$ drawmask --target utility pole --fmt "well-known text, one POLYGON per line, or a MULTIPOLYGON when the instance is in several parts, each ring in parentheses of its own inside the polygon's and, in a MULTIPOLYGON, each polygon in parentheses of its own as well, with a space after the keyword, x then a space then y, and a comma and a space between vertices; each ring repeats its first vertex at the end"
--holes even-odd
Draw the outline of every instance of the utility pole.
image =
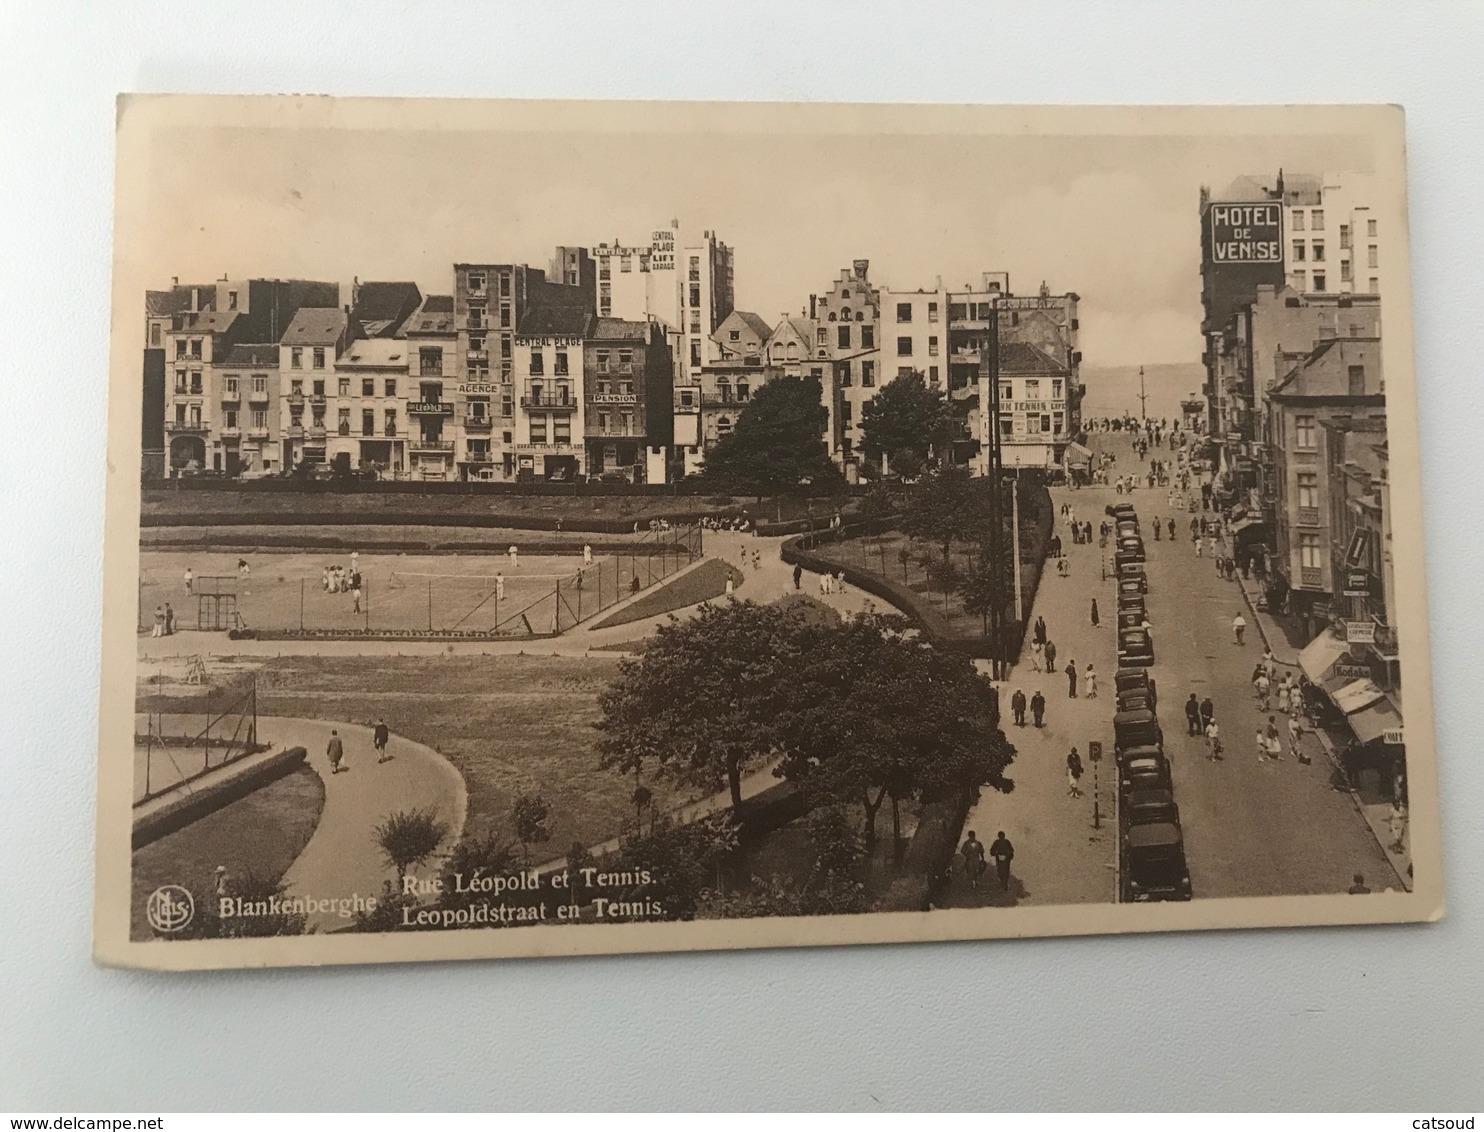
POLYGON ((1022 589, 1022 572, 1018 496, 1018 464, 1013 471, 1012 494, 1012 550, 1013 556, 1014 614, 1017 624, 1022 623, 1024 619, 1022 589))
POLYGON ((1147 419, 1146 410, 1147 395, 1145 391, 1145 373, 1144 368, 1142 365, 1139 370, 1140 382, 1140 392, 1139 397, 1141 404, 1141 420, 1147 419))
MULTIPOLYGON (((999 310, 998 295, 991 298, 988 332, 981 371, 985 373, 988 384, 987 444, 988 454, 986 473, 990 481, 989 552, 992 568, 997 574, 1004 564, 1004 538, 1001 500, 1002 478, 1002 453, 1000 427, 999 340, 999 310)), ((1004 606, 998 599, 997 586, 993 588, 989 611, 989 632, 992 679, 1003 680, 1007 674, 1003 650, 1004 606)))

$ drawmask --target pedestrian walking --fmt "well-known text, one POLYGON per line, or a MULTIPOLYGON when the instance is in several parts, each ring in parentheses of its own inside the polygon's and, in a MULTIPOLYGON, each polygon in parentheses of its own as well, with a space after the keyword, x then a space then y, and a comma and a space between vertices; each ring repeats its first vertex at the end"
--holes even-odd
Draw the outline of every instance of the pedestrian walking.
POLYGON ((1056 647, 1053 641, 1047 640, 1045 647, 1045 655, 1046 671, 1049 673, 1056 671, 1055 665, 1057 653, 1056 647))
POLYGON ((1207 745, 1207 760, 1216 761, 1222 759, 1222 748, 1219 727, 1213 719, 1204 729, 1207 745))
POLYGON ((1076 747, 1072 747, 1066 761, 1068 784, 1068 793, 1070 797, 1077 798, 1082 796, 1079 783, 1084 771, 1081 758, 1076 747))
POLYGON ((1043 727, 1044 714, 1047 700, 1039 689, 1031 696, 1030 706, 1034 727, 1039 728, 1043 727))
POLYGON ((1172 518, 1167 521, 1168 538, 1172 541, 1176 538, 1176 525, 1175 520, 1172 518))
POLYGON ((1013 721, 1016 726, 1024 726, 1027 704, 1027 698, 1022 690, 1016 689, 1011 698, 1011 705, 1013 721))
POLYGON ((190 596, 193 592, 193 584, 194 576, 191 568, 187 567, 184 571, 184 584, 186 592, 190 596))
POLYGON ((1038 672, 1045 671, 1044 644, 1039 641, 1033 641, 1032 648, 1032 670, 1038 672))
POLYGON ((1153 525, 1154 537, 1155 541, 1161 541, 1162 523, 1158 516, 1156 516, 1153 525))
POLYGON ((1048 640, 1047 631, 1047 627, 1043 617, 1038 615, 1034 627, 1033 636, 1034 640, 1044 645, 1048 640))
POLYGON ((1068 694, 1069 698, 1077 698, 1078 694, 1077 688, 1078 682, 1078 671, 1075 659, 1072 659, 1064 670, 1068 678, 1068 694))
POLYGON ((1281 713, 1287 715, 1290 710, 1290 697, 1288 684, 1284 683, 1279 685, 1276 695, 1276 702, 1277 710, 1281 713))
POLYGON ((591 565, 593 561, 593 552, 590 544, 585 544, 583 548, 583 560, 585 565, 591 565))
MULTIPOLYGON (((836 592, 843 596, 846 592, 846 583, 842 569, 835 574, 835 584, 836 592)), ((755 558, 755 569, 760 568, 760 557, 755 558)))
POLYGON ((1268 759, 1272 761, 1282 761, 1282 745, 1278 730, 1272 723, 1270 718, 1270 722, 1264 734, 1265 748, 1268 759))
POLYGON ((352 550, 350 557, 350 563, 352 574, 358 573, 359 552, 352 550))
POLYGON ((175 615, 171 603, 167 602, 164 608, 165 623, 164 630, 165 635, 173 635, 175 631, 175 615))
POLYGON ((1195 556, 1198 558, 1203 558, 1203 544, 1200 538, 1198 536, 1194 541, 1195 556))
POLYGON ((1097 698, 1097 675, 1093 663, 1089 662, 1086 666, 1083 676, 1085 698, 1097 698))
POLYGON ((165 616, 163 606, 157 606, 153 619, 153 628, 151 636, 157 638, 163 637, 165 625, 165 616))
POLYGON ((1235 644, 1239 646, 1244 645, 1244 635, 1246 628, 1246 621, 1240 612, 1238 612, 1231 623, 1235 644))
POLYGON ((1099 612, 1097 600, 1094 596, 1091 600, 1091 607, 1090 616, 1092 627, 1099 627, 1099 612))
POLYGON ((997 837, 990 847, 990 856, 995 860, 998 878, 1001 884, 1002 892, 1008 890, 1011 863, 1014 856, 1014 848, 1002 830, 997 832, 997 837))
POLYGON ((801 565, 796 564, 793 571, 793 582, 795 591, 799 591, 801 587, 801 581, 803 570, 801 565))
POLYGON ((379 716, 373 729, 373 746, 376 751, 378 763, 383 763, 391 757, 386 752, 390 733, 389 728, 382 718, 379 716))
POLYGON ((1208 725, 1214 721, 1214 704, 1209 696, 1201 700, 1200 709, 1200 714, 1203 733, 1208 725))
POLYGON ((1269 710, 1269 701, 1271 685, 1268 677, 1265 671, 1260 670, 1254 682, 1254 688, 1260 711, 1265 712, 1269 710))
POLYGON ((1389 847, 1391 852, 1399 854, 1404 851, 1404 841, 1407 830, 1407 813, 1400 800, 1394 800, 1387 821, 1391 839, 1389 847))
POLYGON ((356 585, 352 591, 353 607, 353 614, 360 614, 362 611, 361 603, 362 601, 362 592, 360 586, 356 585))
POLYGON ((974 830, 969 830, 961 850, 965 867, 965 872, 972 889, 977 889, 986 867, 986 856, 983 844, 977 838, 974 830))
MULTIPOLYGON (((342 769, 342 762, 344 758, 344 749, 342 740, 338 735, 338 730, 332 729, 331 736, 328 742, 326 751, 331 767, 331 775, 340 773, 342 769)), ((348 766, 343 769, 349 770, 348 766)))
POLYGON ((1201 718, 1201 708, 1196 695, 1193 691, 1185 703, 1184 708, 1187 724, 1187 735, 1197 736, 1203 734, 1203 726, 1201 718))
POLYGON ((1288 721, 1287 725, 1289 736, 1289 746, 1291 755, 1301 764, 1307 764, 1312 761, 1304 752, 1302 745, 1303 724, 1295 714, 1288 721))
POLYGON ((1365 883, 1365 878, 1363 874, 1356 872, 1353 877, 1353 882, 1347 891, 1350 895, 1370 894, 1371 890, 1365 883))
MULTIPOLYGON (((495 578, 495 593, 497 601, 505 599, 505 581, 502 573, 497 571, 495 578)), ((637 575, 635 580, 637 581, 637 575)))

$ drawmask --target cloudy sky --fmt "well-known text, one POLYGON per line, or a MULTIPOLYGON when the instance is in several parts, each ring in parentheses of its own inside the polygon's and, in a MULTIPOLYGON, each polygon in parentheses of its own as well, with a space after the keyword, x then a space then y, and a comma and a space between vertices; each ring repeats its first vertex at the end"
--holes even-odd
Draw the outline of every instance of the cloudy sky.
POLYGON ((869 258, 873 282, 901 289, 962 285, 986 270, 1008 270, 1015 291, 1032 291, 1042 283, 1081 294, 1084 359, 1090 366, 1190 361, 1199 358, 1199 187, 1222 187, 1243 172, 1364 170, 1370 148, 1356 136, 1086 137, 825 134, 730 132, 495 131, 459 129, 211 128, 157 130, 148 148, 148 188, 140 212, 149 234, 136 274, 148 284, 257 276, 415 280, 426 291, 449 291, 453 261, 546 263, 555 245, 643 241, 654 227, 678 218, 687 233, 711 228, 736 249, 737 304, 770 319, 799 310, 855 258, 869 258))

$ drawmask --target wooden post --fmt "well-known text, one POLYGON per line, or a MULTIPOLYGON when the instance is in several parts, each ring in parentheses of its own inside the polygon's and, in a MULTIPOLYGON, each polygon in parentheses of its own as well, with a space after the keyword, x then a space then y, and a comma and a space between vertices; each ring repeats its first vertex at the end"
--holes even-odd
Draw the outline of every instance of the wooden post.
POLYGON ((432 583, 429 579, 427 587, 427 603, 428 625, 428 631, 432 632, 433 626, 432 603, 432 583))

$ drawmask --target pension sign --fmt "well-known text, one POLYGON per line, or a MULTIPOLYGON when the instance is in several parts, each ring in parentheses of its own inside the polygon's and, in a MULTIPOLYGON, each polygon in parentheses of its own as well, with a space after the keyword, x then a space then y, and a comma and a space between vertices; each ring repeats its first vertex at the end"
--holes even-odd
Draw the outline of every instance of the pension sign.
POLYGON ((1212 204, 1207 212, 1212 261, 1216 263, 1282 263, 1281 222, 1281 205, 1277 202, 1212 204))

